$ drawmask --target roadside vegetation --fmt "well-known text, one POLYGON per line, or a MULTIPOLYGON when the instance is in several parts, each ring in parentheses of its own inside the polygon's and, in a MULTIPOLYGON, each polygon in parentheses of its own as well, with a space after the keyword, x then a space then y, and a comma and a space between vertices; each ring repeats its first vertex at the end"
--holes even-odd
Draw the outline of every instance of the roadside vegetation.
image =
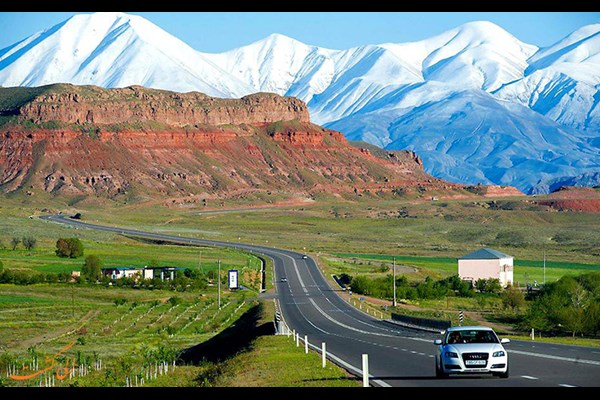
MULTIPOLYGON (((60 212, 78 216, 83 221, 192 237, 267 245, 295 250, 315 257, 327 277, 334 273, 344 278, 354 292, 352 298, 387 315, 393 312, 458 321, 458 310, 465 311, 465 323, 484 323, 494 326, 499 333, 526 336, 533 326, 537 334, 572 343, 573 335, 589 343, 597 343, 598 275, 600 271, 600 214, 553 211, 515 199, 498 200, 492 208, 490 200, 451 200, 440 202, 372 196, 355 203, 321 194, 314 196, 316 203, 246 212, 206 213, 207 209, 224 209, 251 205, 243 198, 216 202, 209 199, 204 206, 190 208, 169 207, 132 198, 109 204, 102 200, 80 196, 64 200, 49 196, 43 199, 44 212, 37 199, 17 194, 5 196, 0 204, 0 278, 3 282, 0 292, 0 374, 6 385, 6 369, 52 355, 74 340, 67 357, 92 369, 59 385, 116 386, 139 385, 170 386, 230 386, 240 382, 268 386, 280 379, 276 386, 356 384, 339 370, 325 380, 312 376, 312 369, 288 376, 280 362, 287 357, 298 365, 307 360, 294 359, 290 354, 276 356, 287 347, 286 338, 257 335, 237 354, 204 363, 177 363, 183 351, 220 335, 256 305, 247 298, 256 296, 260 260, 253 255, 235 250, 150 244, 112 233, 71 228, 40 220, 34 216, 60 212), (475 288, 466 288, 456 278, 456 258, 485 245, 515 256, 515 288, 499 291, 495 282, 483 282, 475 288), (181 281, 168 283, 98 280, 98 267, 141 266, 174 266, 186 269, 181 281), (225 294, 221 311, 216 304, 216 273, 218 260, 222 260, 222 271, 232 268, 240 270, 240 280, 252 290, 225 294), (57 255, 57 241, 76 238, 83 248, 62 256, 57 255), (396 259, 398 308, 389 307, 391 296, 391 267, 396 259), (258 372, 275 365, 271 377, 258 372), (82 272, 82 277, 73 282, 72 271, 82 272), (93 369, 102 360, 102 369, 93 369)), ((264 199, 267 205, 279 199, 276 194, 264 199)), ((267 282, 273 281, 272 270, 267 268, 267 282)), ((31 380, 18 385, 39 385, 31 380)))

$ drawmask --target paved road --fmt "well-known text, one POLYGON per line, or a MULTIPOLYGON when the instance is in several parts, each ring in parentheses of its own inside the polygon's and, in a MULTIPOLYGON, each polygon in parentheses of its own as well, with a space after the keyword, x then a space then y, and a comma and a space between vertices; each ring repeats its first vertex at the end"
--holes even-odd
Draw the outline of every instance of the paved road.
POLYGON ((274 260, 279 306, 286 323, 303 336, 307 334, 309 343, 320 348, 322 342, 326 342, 329 356, 355 374, 360 375, 361 354, 368 354, 372 386, 511 386, 600 386, 600 350, 588 347, 560 345, 522 341, 514 341, 506 346, 509 353, 511 377, 507 379, 483 376, 461 377, 439 380, 434 377, 434 346, 431 341, 439 335, 401 327, 378 320, 359 311, 343 300, 344 293, 336 291, 329 286, 312 258, 303 259, 302 254, 291 251, 255 245, 205 240, 90 224, 60 216, 44 216, 43 219, 73 226, 107 231, 186 244, 231 247, 263 254, 274 260), (280 277, 286 277, 288 282, 281 282, 280 277))

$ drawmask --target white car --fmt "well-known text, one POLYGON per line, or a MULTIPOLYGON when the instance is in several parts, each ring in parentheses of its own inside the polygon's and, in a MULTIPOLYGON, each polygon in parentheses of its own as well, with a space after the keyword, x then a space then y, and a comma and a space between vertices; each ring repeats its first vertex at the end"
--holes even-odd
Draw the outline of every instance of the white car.
POLYGON ((509 378, 508 353, 502 345, 511 341, 507 338, 499 339, 492 328, 481 326, 460 326, 447 328, 442 339, 434 340, 434 344, 438 346, 435 362, 436 378, 446 378, 450 374, 490 373, 503 378, 509 378))

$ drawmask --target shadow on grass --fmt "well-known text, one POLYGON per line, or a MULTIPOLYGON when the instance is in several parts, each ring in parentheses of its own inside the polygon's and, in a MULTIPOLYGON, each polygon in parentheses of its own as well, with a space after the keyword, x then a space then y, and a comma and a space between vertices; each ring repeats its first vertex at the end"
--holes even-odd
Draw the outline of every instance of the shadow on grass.
POLYGON ((275 334, 274 324, 270 321, 259 325, 263 305, 259 303, 248 310, 235 322, 230 326, 217 335, 206 341, 183 351, 177 360, 177 364, 182 365, 200 365, 206 362, 217 363, 221 362, 242 352, 250 349, 253 341, 260 336, 275 334))
POLYGON ((362 381, 362 378, 354 377, 334 377, 330 378, 321 378, 307 379, 303 379, 302 382, 317 382, 338 381, 362 381))

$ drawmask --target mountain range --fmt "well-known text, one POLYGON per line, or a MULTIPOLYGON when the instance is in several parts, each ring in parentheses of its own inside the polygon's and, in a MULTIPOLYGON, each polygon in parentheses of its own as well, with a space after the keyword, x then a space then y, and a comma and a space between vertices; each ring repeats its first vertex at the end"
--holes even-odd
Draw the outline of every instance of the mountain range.
POLYGON ((422 158, 425 170, 438 178, 460 183, 510 185, 529 193, 545 193, 559 182, 592 186, 600 184, 600 24, 584 26, 549 47, 542 48, 522 42, 500 27, 490 22, 471 22, 422 41, 361 46, 344 50, 333 50, 305 44, 277 33, 241 48, 217 54, 199 52, 142 17, 121 13, 78 14, 57 25, 0 50, 0 86, 37 86, 60 82, 107 87, 143 86, 182 92, 199 91, 216 97, 237 98, 256 92, 267 92, 296 97, 307 103, 312 121, 341 132, 350 140, 361 140, 389 150, 410 149, 422 158))

